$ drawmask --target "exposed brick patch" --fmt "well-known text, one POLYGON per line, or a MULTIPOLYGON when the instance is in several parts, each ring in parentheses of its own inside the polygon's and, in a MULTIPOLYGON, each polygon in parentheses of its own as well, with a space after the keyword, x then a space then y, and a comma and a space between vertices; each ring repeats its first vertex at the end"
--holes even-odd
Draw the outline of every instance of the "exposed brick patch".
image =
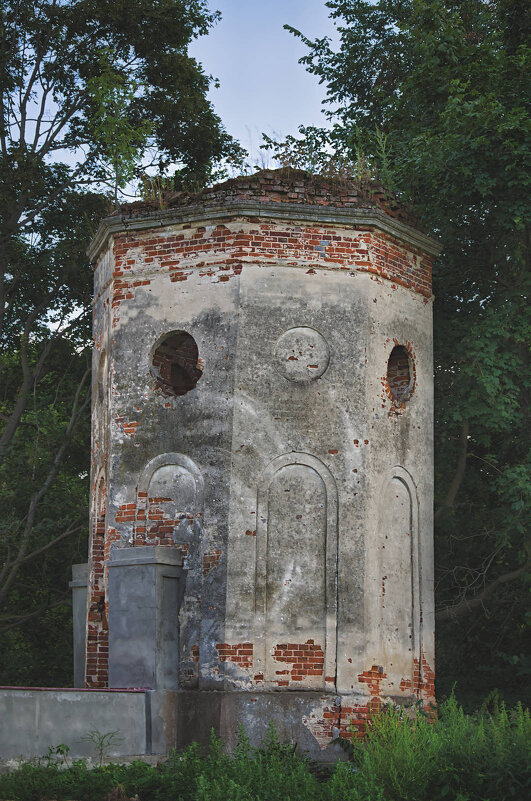
POLYGON ((114 419, 116 424, 122 429, 124 434, 131 437, 135 435, 139 422, 135 421, 127 421, 122 417, 117 415, 114 419))
POLYGON ((180 541, 182 537, 179 528, 183 521, 201 518, 200 514, 195 516, 189 513, 181 513, 177 515, 167 510, 167 506, 173 503, 173 499, 161 497, 148 497, 146 492, 138 492, 136 501, 120 505, 117 511, 115 520, 117 524, 127 524, 131 526, 134 545, 175 545, 181 548, 185 556, 189 548, 189 543, 180 541))
POLYGON ((235 645, 231 645, 226 643, 216 644, 216 649, 218 652, 220 662, 232 662, 238 664, 241 668, 248 669, 252 668, 253 660, 253 644, 248 642, 246 643, 239 643, 235 645))
POLYGON ((180 663, 179 668, 180 681, 183 686, 194 686, 197 682, 199 670, 199 658, 200 654, 199 647, 197 644, 191 646, 188 659, 184 658, 184 660, 180 663))
MULTIPOLYGON (((372 717, 389 703, 381 690, 381 683, 387 676, 382 666, 373 665, 370 669, 359 674, 358 681, 368 686, 370 698, 366 700, 360 699, 359 703, 346 697, 336 705, 324 705, 321 710, 318 706, 308 717, 304 718, 304 723, 310 730, 323 748, 338 736, 345 739, 362 739, 370 729, 372 717)), ((433 710, 434 702, 434 673, 423 655, 421 660, 414 659, 414 681, 403 678, 399 686, 402 692, 414 689, 415 695, 433 710)))
POLYGON ((89 594, 88 625, 87 630, 85 686, 92 688, 106 688, 108 683, 108 607, 106 598, 105 575, 105 554, 109 547, 105 535, 106 486, 104 481, 100 480, 99 484, 93 488, 95 499, 95 508, 92 523, 89 584, 88 590, 89 594))
POLYGON ((297 682, 302 681, 308 677, 323 676, 324 670, 324 653, 322 647, 310 639, 303 644, 291 643, 277 644, 274 649, 273 657, 277 662, 290 664, 292 668, 276 671, 278 677, 283 676, 287 678, 279 678, 276 682, 278 686, 285 686, 289 684, 288 678, 292 681, 297 682))
POLYGON ((109 526, 106 533, 104 547, 104 559, 106 563, 109 558, 112 545, 112 543, 120 540, 120 536, 116 529, 116 528, 109 526))
MULTIPOLYGON (((108 686, 108 604, 106 598, 106 565, 113 542, 121 541, 121 534, 115 526, 108 526, 105 533, 105 510, 103 505, 99 515, 93 517, 93 526, 91 552, 90 599, 88 618, 86 686, 92 688, 104 688, 108 686)), ((134 545, 160 545, 171 546, 175 545, 181 549, 185 558, 190 547, 190 542, 176 542, 177 529, 183 519, 194 520, 193 515, 181 515, 176 519, 164 511, 164 504, 172 503, 172 499, 161 497, 148 497, 146 492, 138 492, 136 501, 123 504, 117 510, 115 520, 117 526, 127 524, 131 527, 134 545)), ((198 646, 193 646, 192 651, 192 661, 198 662, 198 646), (197 647, 197 659, 193 656, 197 647)), ((197 668, 190 671, 190 680, 195 679, 197 672, 197 668)), ((211 552, 215 562, 217 553, 211 552)))
MULTIPOLYGON (((290 168, 270 169, 261 170, 250 176, 240 176, 202 190, 198 193, 178 192, 168 196, 166 200, 168 207, 173 208, 201 203, 207 204, 229 202, 234 203, 252 200, 282 203, 301 203, 308 205, 364 208, 377 207, 388 215, 405 223, 418 227, 418 223, 409 206, 386 190, 381 183, 375 181, 362 185, 350 178, 342 177, 330 178, 314 175, 302 170, 290 168)), ((114 214, 134 216, 157 210, 159 204, 149 201, 138 201, 118 207, 114 214)))
POLYGON ((245 535, 249 536, 253 536, 256 537, 256 530, 251 530, 249 529, 245 531, 245 535))
POLYGON ((371 717, 381 709, 382 705, 382 701, 377 697, 373 697, 367 703, 363 704, 348 706, 341 706, 339 730, 339 737, 346 739, 361 739, 366 734, 370 724, 371 717))
POLYGON ((317 740, 321 748, 326 747, 331 741, 339 736, 343 739, 359 739, 363 738, 370 726, 371 717, 381 708, 382 704, 380 699, 376 697, 359 704, 352 703, 333 705, 335 704, 324 705, 321 711, 318 707, 309 717, 303 719, 304 723, 310 730, 317 740))
POLYGON ((427 703, 433 704, 435 701, 435 673, 426 660, 422 653, 420 662, 415 657, 414 662, 414 672, 413 687, 418 697, 427 703))
MULTIPOLYGON (((106 688, 108 685, 108 629, 106 623, 104 628, 101 617, 96 624, 89 622, 87 632, 86 686, 88 688, 106 688)), ((96 620, 92 611, 89 614, 89 620, 96 620)))
POLYGON ((318 708, 307 717, 303 717, 303 723, 313 734, 322 749, 324 748, 338 735, 340 723, 340 715, 341 707, 333 704, 323 705, 321 709, 318 708))
POLYGON ((114 249, 114 269, 113 276, 111 305, 112 309, 112 327, 115 328, 119 321, 120 315, 120 305, 126 300, 133 300, 135 297, 135 291, 137 287, 150 285, 151 279, 140 279, 133 274, 132 278, 124 273, 128 270, 131 274, 131 268, 135 266, 135 259, 131 258, 127 259, 127 263, 124 263, 117 240, 115 240, 114 249))
POLYGON ((380 683, 388 676, 384 671, 382 666, 373 665, 371 669, 363 672, 358 675, 358 681, 361 683, 366 683, 369 689, 370 695, 374 697, 380 696, 380 683))
POLYGON ((203 558, 203 576, 208 575, 212 569, 216 567, 219 563, 222 551, 218 549, 208 552, 204 553, 203 558))
MULTIPOLYGON (((103 285, 98 279, 98 272, 108 268, 109 253, 99 260, 95 277, 98 297, 105 293, 111 283, 112 327, 119 323, 121 305, 135 298, 138 289, 150 286, 153 272, 165 270, 171 282, 187 281, 196 269, 213 282, 225 283, 240 274, 245 262, 294 265, 304 268, 307 275, 314 275, 316 266, 366 272, 380 283, 382 279, 389 279, 393 290, 402 285, 430 299, 432 258, 418 249, 369 225, 359 226, 354 232, 346 231, 345 226, 326 224, 301 226, 294 223, 262 222, 230 209, 224 222, 208 227, 193 223, 162 226, 155 213, 152 229, 116 234, 112 251, 113 270, 111 280, 103 285)), ((198 194, 177 193, 169 202, 170 207, 187 206, 191 204, 217 205, 256 201, 337 207, 376 208, 388 215, 419 228, 409 210, 377 184, 362 188, 347 179, 328 179, 297 171, 281 171, 260 171, 254 176, 243 176, 205 190, 198 194)), ((159 210, 148 202, 137 202, 120 208, 116 212, 131 218, 159 210)))
POLYGON ((154 230, 117 235, 114 244, 115 266, 112 297, 113 327, 118 323, 121 303, 134 299, 137 287, 149 285, 151 279, 145 277, 145 270, 166 272, 171 281, 186 281, 195 271, 214 282, 226 282, 240 274, 245 263, 277 264, 304 268, 307 275, 315 272, 314 266, 368 273, 374 278, 390 280, 395 288, 400 285, 429 298, 432 293, 432 259, 411 246, 404 246, 380 231, 369 228, 347 233, 338 226, 302 226, 269 222, 262 223, 246 218, 207 229, 203 227, 183 229, 176 226, 154 230))

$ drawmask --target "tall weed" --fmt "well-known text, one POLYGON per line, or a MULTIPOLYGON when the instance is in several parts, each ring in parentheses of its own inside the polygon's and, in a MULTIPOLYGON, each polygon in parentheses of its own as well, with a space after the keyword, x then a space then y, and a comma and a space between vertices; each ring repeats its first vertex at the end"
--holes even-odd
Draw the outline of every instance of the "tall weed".
POLYGON ((389 709, 375 715, 366 740, 354 747, 353 759, 358 768, 359 780, 382 791, 385 801, 455 801, 501 801, 531 797, 531 729, 529 713, 519 705, 510 713, 503 704, 495 707, 492 712, 482 711, 474 715, 466 715, 453 696, 440 706, 438 719, 432 722, 424 716, 418 715, 410 721, 401 710, 389 709))

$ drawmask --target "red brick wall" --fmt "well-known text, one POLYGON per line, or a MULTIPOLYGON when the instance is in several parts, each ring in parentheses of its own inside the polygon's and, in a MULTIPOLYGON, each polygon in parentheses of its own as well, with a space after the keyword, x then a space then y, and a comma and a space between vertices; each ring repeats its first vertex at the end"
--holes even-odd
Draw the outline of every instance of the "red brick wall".
POLYGON ((273 653, 274 660, 280 663, 276 673, 279 677, 276 683, 280 686, 288 686, 292 682, 300 682, 309 677, 322 677, 324 670, 324 653, 322 647, 310 639, 304 643, 285 643, 277 644, 273 653))
MULTIPOLYGON (((167 195, 165 199, 167 208, 177 208, 201 204, 216 205, 245 203, 249 201, 300 204, 313 206, 345 208, 368 208, 380 210, 389 216, 418 228, 418 223, 409 206, 395 197, 377 181, 361 183, 345 177, 327 178, 292 168, 281 168, 276 170, 261 170, 251 176, 240 176, 196 193, 180 192, 167 195)), ((138 201, 118 208, 115 213, 129 217, 159 210, 159 203, 151 201, 138 201)))
POLYGON ((89 578, 89 603, 87 637, 86 686, 92 688, 108 687, 108 612, 105 589, 105 520, 106 488, 102 479, 95 489, 94 517, 92 523, 92 529, 91 572, 89 578))
POLYGON ((251 668, 253 663, 253 643, 246 642, 233 645, 226 643, 216 644, 216 649, 218 652, 220 662, 231 662, 235 663, 244 669, 251 668))
POLYGON ((432 295, 432 259, 411 247, 406 247, 380 231, 368 228, 352 232, 332 226, 299 226, 289 223, 262 223, 243 219, 240 223, 227 225, 219 222, 213 229, 186 225, 181 228, 160 229, 116 235, 114 244, 115 262, 112 302, 114 327, 119 319, 119 307, 124 302, 134 300, 136 287, 150 285, 150 278, 142 278, 141 271, 157 269, 167 272, 172 282, 185 281, 194 269, 216 281, 223 282, 239 275, 246 262, 304 267, 311 276, 314 269, 321 267, 369 273, 376 278, 388 279, 394 288, 400 284, 428 298, 432 295))

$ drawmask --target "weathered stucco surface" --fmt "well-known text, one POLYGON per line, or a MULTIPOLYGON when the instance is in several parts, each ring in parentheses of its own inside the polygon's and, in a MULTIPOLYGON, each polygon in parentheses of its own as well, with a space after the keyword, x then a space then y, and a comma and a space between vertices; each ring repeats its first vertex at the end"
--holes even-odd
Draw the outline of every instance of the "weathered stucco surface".
MULTIPOLYGON (((355 190, 321 184, 308 201, 303 177, 264 173, 166 212, 133 209, 130 217, 109 218, 95 242, 92 540, 89 587, 86 680, 90 687, 108 686, 109 622, 113 617, 108 568, 111 551, 159 546, 179 549, 184 559, 174 612, 179 641, 174 706, 168 711, 178 743, 201 736, 207 718, 225 735, 241 719, 257 738, 268 715, 316 754, 353 722, 361 733, 370 710, 381 700, 409 704, 433 699, 432 447, 433 403, 431 260, 437 248, 431 240, 381 209, 357 203, 355 190), (406 363, 407 400, 397 400, 388 376, 388 360, 396 346, 406 363), (193 337, 172 366, 161 367, 160 355, 176 331, 193 337), (179 373, 178 395, 167 390, 179 373)), ((155 603, 153 615, 139 611, 136 627, 129 619, 130 647, 148 648, 175 648, 175 639, 159 636, 169 609, 155 603)), ((128 687, 126 666, 113 674, 112 635, 110 677, 128 687)), ((121 582, 122 604, 127 605, 127 581, 121 582)), ((130 588, 139 607, 139 589, 130 588)))
POLYGON ((118 757, 151 753, 151 744, 146 736, 146 692, 121 692, 20 688, 0 688, 0 759, 13 759, 42 757, 60 744, 68 745, 70 758, 97 756, 95 745, 85 738, 90 732, 96 730, 100 733, 118 732, 110 742, 105 756, 118 757))

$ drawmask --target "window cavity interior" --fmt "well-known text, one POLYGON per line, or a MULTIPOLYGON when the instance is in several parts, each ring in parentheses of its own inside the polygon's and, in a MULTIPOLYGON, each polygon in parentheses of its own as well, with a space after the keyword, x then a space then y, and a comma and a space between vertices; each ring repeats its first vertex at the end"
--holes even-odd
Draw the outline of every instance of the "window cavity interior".
POLYGON ((167 335, 158 345, 154 353, 152 364, 153 372, 157 379, 156 388, 166 395, 171 396, 183 396, 195 387, 202 374, 201 370, 198 364, 198 348, 194 339, 189 333, 182 331, 174 331, 167 335))
POLYGON ((401 345, 397 345, 393 349, 389 357, 387 368, 387 381, 391 395, 397 402, 404 402, 410 398, 413 387, 413 380, 411 358, 406 348, 401 345))

